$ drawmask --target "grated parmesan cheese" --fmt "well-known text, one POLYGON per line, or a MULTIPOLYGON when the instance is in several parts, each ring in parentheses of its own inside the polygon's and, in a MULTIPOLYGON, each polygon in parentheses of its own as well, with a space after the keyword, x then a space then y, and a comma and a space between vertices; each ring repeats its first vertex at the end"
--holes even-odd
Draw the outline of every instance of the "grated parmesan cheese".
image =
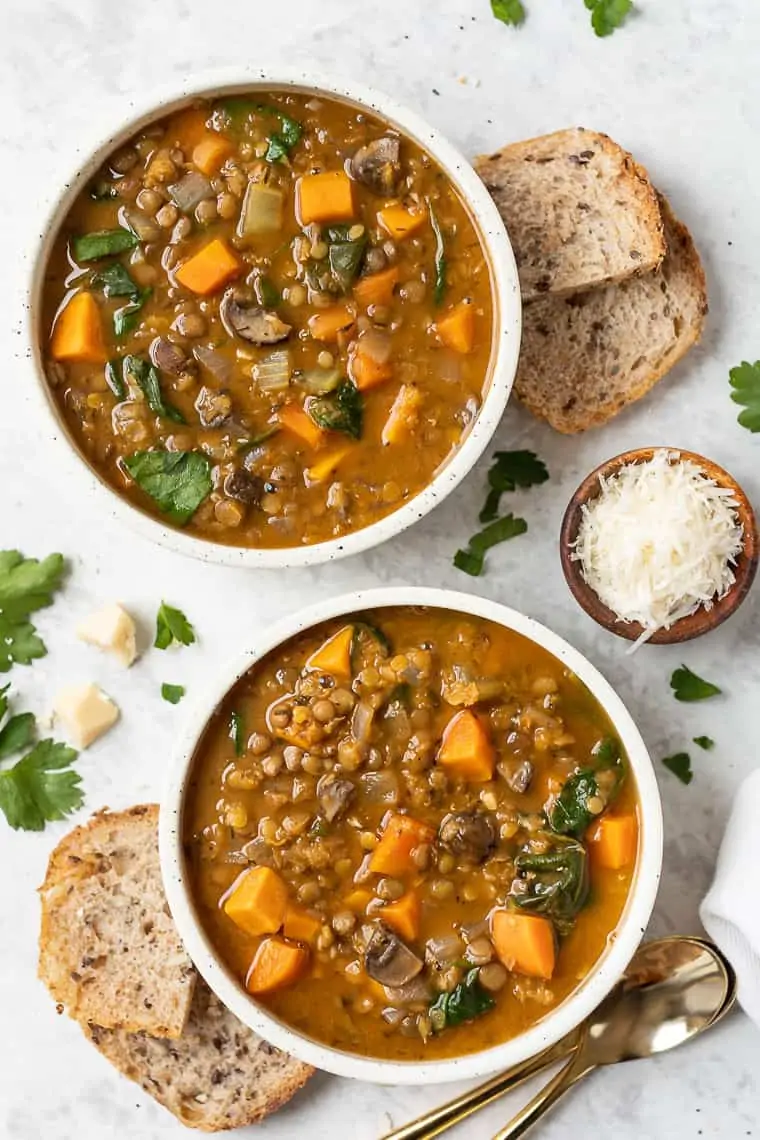
POLYGON ((640 623, 645 629, 637 645, 662 628, 666 629, 701 606, 709 609, 736 581, 732 568, 742 548, 743 532, 736 511, 737 504, 731 490, 720 486, 690 460, 681 460, 679 452, 662 449, 646 462, 626 465, 608 479, 600 478, 601 495, 582 507, 582 518, 572 557, 580 563, 585 581, 620 621, 640 623))

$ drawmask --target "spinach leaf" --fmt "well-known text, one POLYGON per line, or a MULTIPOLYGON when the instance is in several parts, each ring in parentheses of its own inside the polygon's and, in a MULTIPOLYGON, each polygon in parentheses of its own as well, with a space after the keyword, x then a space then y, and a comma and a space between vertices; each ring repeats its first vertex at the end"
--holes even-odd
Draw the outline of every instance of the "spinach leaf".
POLYGON ((236 757, 242 756, 245 750, 245 733, 243 716, 240 712, 233 710, 230 715, 229 728, 229 738, 233 741, 236 757))
POLYGON ((172 405, 165 402, 161 391, 160 378, 158 371, 152 364, 143 358, 133 355, 129 355, 124 358, 124 368, 125 372, 132 375, 144 394, 150 410, 158 415, 184 425, 186 421, 182 413, 172 405))
POLYGON ((552 919, 560 933, 565 934, 572 928, 575 918, 588 900, 589 886, 586 850, 582 843, 573 838, 548 837, 552 845, 548 851, 540 854, 528 851, 520 852, 515 859, 515 868, 518 873, 518 881, 524 886, 522 891, 513 893, 511 901, 517 908, 546 915, 552 919))
POLYGON ((615 737, 606 736, 602 738, 594 744, 591 750, 591 755, 595 763, 597 769, 613 767, 621 761, 621 750, 619 742, 615 737))
POLYGON ((576 773, 566 781, 559 795, 547 813, 548 821, 552 830, 559 834, 569 834, 577 837, 583 834, 596 815, 587 808, 588 800, 598 797, 598 787, 594 770, 586 768, 576 773))
POLYGON ((469 971, 463 980, 450 993, 441 993, 435 1002, 431 1004, 428 1011, 434 1030, 439 1032, 446 1028, 455 1027, 483 1015, 493 1008, 496 1004, 493 998, 479 981, 479 970, 475 968, 469 971))
POLYGON ((335 225, 327 229, 325 235, 329 244, 328 260, 332 276, 343 293, 348 292, 360 269, 367 243, 366 232, 353 239, 349 237, 351 225, 335 225))
POLYGON ((442 232, 439 221, 431 202, 427 201, 431 225, 436 241, 435 255, 434 300, 435 305, 440 306, 445 295, 447 284, 447 261, 445 253, 445 246, 442 232))
POLYGON ((141 291, 139 287, 122 264, 118 261, 111 264, 94 274, 91 282, 102 289, 106 297, 128 296, 133 298, 138 296, 141 291))
POLYGON ((211 492, 213 485, 211 474, 212 464, 206 456, 196 451, 178 451, 154 450, 134 453, 124 458, 124 465, 133 479, 171 521, 179 525, 185 524, 211 492))
POLYGON ((123 362, 121 358, 114 358, 105 364, 105 380, 111 390, 118 400, 126 400, 128 392, 123 376, 123 362))
POLYGON ((73 238, 71 244, 72 256, 76 262, 87 262, 99 260, 104 257, 118 254, 132 249, 139 244, 139 240, 133 232, 125 228, 117 228, 110 230, 96 231, 73 238))
POLYGON ((141 309, 152 294, 152 290, 149 286, 139 291, 135 299, 115 311, 113 315, 113 324, 115 336, 120 339, 125 336, 136 326, 141 309))
POLYGON ((267 276, 263 275, 256 278, 255 289, 258 302, 265 308, 269 309, 276 308, 280 303, 282 299, 282 294, 267 276))
POLYGON ((343 433, 354 439, 361 438, 363 423, 363 396, 349 380, 343 380, 333 392, 322 396, 310 398, 307 402, 306 409, 314 422, 324 429, 343 433))

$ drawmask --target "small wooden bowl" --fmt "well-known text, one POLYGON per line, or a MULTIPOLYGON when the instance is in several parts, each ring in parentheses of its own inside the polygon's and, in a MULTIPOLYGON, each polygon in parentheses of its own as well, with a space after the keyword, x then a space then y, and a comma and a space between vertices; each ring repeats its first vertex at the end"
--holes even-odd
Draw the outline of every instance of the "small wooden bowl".
POLYGON ((753 510, 744 491, 726 471, 705 457, 679 448, 642 448, 623 453, 605 462, 588 475, 571 498, 562 521, 560 536, 560 554, 563 572, 572 594, 585 612, 606 629, 630 641, 636 641, 645 630, 639 623, 622 621, 602 602, 583 577, 580 562, 572 559, 573 544, 578 534, 582 516, 582 506, 596 498, 600 492, 599 477, 612 477, 622 466, 649 461, 656 451, 666 450, 678 453, 682 459, 689 459, 718 484, 732 491, 737 503, 736 511, 744 534, 743 548, 734 567, 735 583, 723 598, 715 602, 708 611, 702 606, 694 613, 677 621, 668 630, 660 629, 648 639, 648 644, 674 644, 690 640, 716 628, 737 610, 747 595, 755 577, 758 561, 758 529, 753 510))

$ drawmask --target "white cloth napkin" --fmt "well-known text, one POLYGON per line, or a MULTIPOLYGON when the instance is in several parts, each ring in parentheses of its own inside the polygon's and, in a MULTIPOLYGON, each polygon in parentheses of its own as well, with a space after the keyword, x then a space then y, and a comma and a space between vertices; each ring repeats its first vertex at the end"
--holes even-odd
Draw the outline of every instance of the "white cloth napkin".
POLYGON ((760 770, 756 770, 739 788, 718 857, 714 881, 700 908, 700 917, 707 932, 730 961, 737 975, 739 1004, 760 1028, 760 826, 760 770))

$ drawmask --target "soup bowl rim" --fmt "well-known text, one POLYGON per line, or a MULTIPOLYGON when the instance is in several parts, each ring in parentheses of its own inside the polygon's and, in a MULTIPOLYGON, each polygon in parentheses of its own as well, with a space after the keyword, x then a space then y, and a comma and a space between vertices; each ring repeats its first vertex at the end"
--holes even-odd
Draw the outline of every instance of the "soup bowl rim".
POLYGON ((521 297, 515 257, 504 224, 491 197, 471 165, 444 134, 390 96, 350 79, 301 68, 273 66, 269 68, 237 66, 194 73, 192 78, 156 86, 129 103, 129 114, 116 129, 112 120, 87 132, 95 142, 79 146, 77 165, 49 182, 56 189, 48 202, 39 239, 29 257, 26 294, 26 335, 31 374, 27 388, 31 412, 45 424, 45 436, 57 450, 57 460, 72 488, 94 513, 106 510, 112 519, 162 546, 189 557, 232 567, 281 568, 325 563, 365 551, 393 538, 425 516, 461 482, 487 447, 500 422, 509 399, 517 367, 522 323, 521 297), (466 435, 417 494, 388 514, 365 527, 322 542, 288 547, 247 547, 224 544, 169 526, 116 491, 85 457, 58 408, 46 376, 44 356, 43 297, 46 270, 55 240, 75 199, 109 155, 140 128, 201 98, 236 94, 253 88, 311 92, 362 106, 399 129, 433 156, 466 203, 490 268, 493 327, 487 386, 477 415, 466 435))
POLYGON ((318 1068, 337 1075, 386 1084, 431 1084, 479 1077, 518 1064, 561 1039, 593 1011, 620 978, 639 945, 653 909, 661 873, 663 838, 661 804, 657 781, 647 748, 629 712, 611 685, 588 659, 552 630, 520 612, 485 598, 452 590, 400 586, 353 591, 313 604, 266 627, 255 640, 255 647, 247 649, 219 671, 215 679, 190 708, 172 760, 160 808, 159 839, 161 870, 169 905, 184 945, 202 977, 219 998, 240 1020, 272 1044, 318 1068), (330 619, 365 611, 400 606, 426 606, 484 618, 523 635, 549 652, 582 681, 607 714, 628 757, 637 786, 640 832, 638 860, 623 914, 599 961, 575 990, 531 1028, 508 1041, 479 1052, 446 1059, 426 1061, 397 1061, 368 1057, 338 1049, 308 1037, 270 1013, 244 990, 212 945, 197 916, 188 881, 182 835, 184 801, 196 749, 210 719, 237 681, 268 653, 301 632, 330 619))

